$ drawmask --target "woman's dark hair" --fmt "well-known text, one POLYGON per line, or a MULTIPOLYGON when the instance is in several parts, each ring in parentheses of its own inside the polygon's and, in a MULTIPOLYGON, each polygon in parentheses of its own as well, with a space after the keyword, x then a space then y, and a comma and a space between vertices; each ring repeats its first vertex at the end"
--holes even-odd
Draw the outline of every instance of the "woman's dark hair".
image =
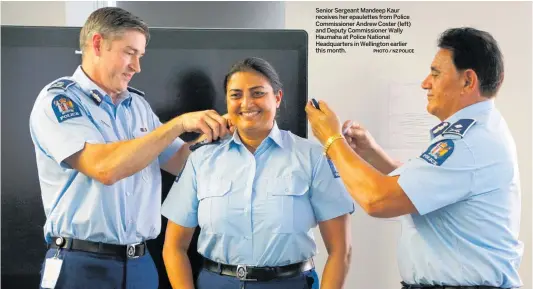
POLYGON ((261 74, 268 79, 273 89, 273 92, 276 93, 282 88, 282 84, 277 73, 271 64, 265 60, 260 58, 255 57, 251 57, 238 62, 232 66, 229 72, 225 77, 224 82, 224 92, 228 91, 227 90, 227 85, 229 80, 232 75, 238 72, 256 72, 261 74))

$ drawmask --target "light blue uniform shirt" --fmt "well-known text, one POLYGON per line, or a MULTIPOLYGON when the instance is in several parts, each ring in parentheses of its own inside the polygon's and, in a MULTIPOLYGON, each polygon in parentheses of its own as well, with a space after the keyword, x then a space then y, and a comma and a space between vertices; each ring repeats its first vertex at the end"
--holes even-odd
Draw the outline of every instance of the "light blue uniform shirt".
POLYGON ((181 176, 177 178, 162 207, 162 214, 175 223, 185 227, 194 227, 200 224, 201 232, 198 242, 198 252, 210 260, 232 265, 269 266, 282 266, 303 261, 314 256, 317 251, 312 230, 319 223, 354 211, 354 204, 333 166, 331 167, 322 153, 322 147, 287 131, 279 130, 275 124, 270 133, 253 155, 242 143, 237 133, 218 144, 212 144, 199 148, 191 154, 181 176))
POLYGON ((69 167, 63 160, 84 148, 85 143, 96 144, 112 143, 142 137, 162 124, 143 97, 143 93, 131 88, 121 94, 119 102, 115 105, 109 96, 86 76, 79 66, 73 76, 62 78, 44 87, 37 98, 30 116, 30 130, 35 149, 39 180, 42 193, 42 199, 47 220, 44 226, 45 241, 50 242, 52 236, 60 236, 105 243, 118 244, 130 244, 156 238, 160 232, 161 180, 160 165, 164 164, 182 145, 183 141, 178 138, 156 159, 148 166, 141 171, 110 186, 105 185, 69 167))
POLYGON ((507 125, 491 99, 464 108, 433 129, 433 138, 427 151, 418 158, 411 160, 390 174, 400 176, 398 182, 419 212, 402 217, 402 231, 398 251, 399 269, 403 279, 407 284, 485 285, 506 288, 518 287, 522 284, 518 272, 524 246, 518 239, 520 223, 521 197, 518 166, 515 144, 507 125))

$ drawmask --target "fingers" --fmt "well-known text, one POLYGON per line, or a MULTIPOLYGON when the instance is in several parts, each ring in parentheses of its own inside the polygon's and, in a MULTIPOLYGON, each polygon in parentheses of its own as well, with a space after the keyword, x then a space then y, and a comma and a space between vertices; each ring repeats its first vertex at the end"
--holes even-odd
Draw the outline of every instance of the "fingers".
POLYGON ((310 116, 314 115, 318 110, 314 107, 311 101, 309 100, 305 108, 306 114, 307 112, 308 116, 310 116))
POLYGON ((206 138, 210 143, 213 139, 213 133, 211 129, 207 123, 202 121, 200 121, 199 123, 198 121, 197 127, 206 137, 206 138))
POLYGON ((221 130, 219 123, 214 119, 208 115, 207 115, 199 122, 207 124, 210 129, 212 133, 212 140, 216 140, 219 138, 220 132, 220 128, 221 130))
POLYGON ((325 102, 322 100, 320 100, 319 103, 320 108, 324 113, 328 115, 333 113, 333 112, 329 107, 326 102, 325 102))
POLYGON ((222 115, 222 117, 226 120, 227 126, 227 128, 231 134, 233 134, 235 130, 235 128, 229 116, 229 114, 225 113, 227 114, 222 115))
POLYGON ((342 127, 342 129, 343 135, 348 135, 349 132, 353 123, 351 120, 346 120, 348 121, 345 121, 342 127))
POLYGON ((217 133, 218 131, 217 137, 222 137, 229 133, 228 128, 228 123, 227 114, 224 116, 220 116, 216 111, 212 110, 211 110, 207 112, 208 116, 215 121, 216 121, 217 125, 217 133))

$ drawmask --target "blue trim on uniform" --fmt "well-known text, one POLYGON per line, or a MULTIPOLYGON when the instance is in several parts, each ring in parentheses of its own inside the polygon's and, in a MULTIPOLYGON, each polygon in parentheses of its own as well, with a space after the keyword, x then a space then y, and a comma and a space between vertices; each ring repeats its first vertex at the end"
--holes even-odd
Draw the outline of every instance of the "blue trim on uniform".
POLYGON ((327 158, 327 161, 329 165, 332 172, 334 178, 339 178, 340 176, 338 172, 331 159, 327 158))
POLYGON ((474 125, 476 121, 473 119, 460 119, 452 125, 445 130, 442 134, 444 135, 448 134, 459 135, 459 136, 464 137, 464 136, 469 129, 474 125))
POLYGON ((49 91, 55 89, 60 89, 64 91, 66 91, 71 85, 75 84, 75 81, 71 80, 64 78, 66 79, 61 79, 55 82, 49 86, 47 90, 49 91))
POLYGON ((132 87, 127 87, 127 90, 130 92, 132 92, 139 95, 144 97, 145 95, 145 93, 144 92, 132 87))
POLYGON ((431 138, 434 138, 440 135, 445 129, 449 127, 450 123, 448 122, 442 122, 440 123, 431 129, 430 134, 431 134, 431 138))

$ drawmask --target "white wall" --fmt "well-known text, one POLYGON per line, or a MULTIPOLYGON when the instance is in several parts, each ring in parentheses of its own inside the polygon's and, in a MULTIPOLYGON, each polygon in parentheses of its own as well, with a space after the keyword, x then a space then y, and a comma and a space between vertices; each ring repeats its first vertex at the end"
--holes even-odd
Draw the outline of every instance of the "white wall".
MULTIPOLYGON (((309 96, 327 101, 342 120, 354 119, 366 125, 380 143, 385 143, 389 149, 394 149, 394 143, 388 142, 387 129, 394 124, 389 123, 389 97, 393 100, 397 97, 389 92, 398 85, 410 84, 408 91, 413 95, 402 95, 414 106, 424 109, 425 95, 423 90, 417 88, 428 73, 430 64, 437 49, 436 44, 439 34, 448 28, 458 26, 472 26, 490 32, 499 43, 505 58, 505 81, 497 98, 496 104, 508 122, 519 151, 522 188, 522 217, 520 238, 525 244, 525 253, 520 271, 526 289, 532 289, 531 239, 532 226, 531 203, 532 147, 531 134, 532 90, 531 86, 532 74, 531 2, 337 2, 286 2, 286 29, 305 29, 309 34, 309 96), (409 43, 410 48, 415 48, 415 54, 380 55, 362 47, 350 48, 346 54, 315 54, 315 8, 369 8, 398 8, 411 17, 412 27, 407 29, 398 39, 409 43)), ((360 210, 353 217, 352 233, 354 252, 347 288, 399 288, 400 278, 396 261, 396 246, 401 228, 399 222, 392 220, 386 221, 369 217, 360 210)), ((316 259, 320 272, 326 261, 325 247, 320 243, 321 255, 316 259)), ((394 150, 393 154, 401 158, 407 157, 405 151, 394 150)), ((426 116, 432 121, 438 123, 437 119, 426 116)), ((406 151, 410 153, 417 151, 413 149, 406 151)))
MULTIPOLYGON (((310 96, 326 100, 336 111, 341 119, 356 119, 367 126, 379 142, 387 143, 388 138, 384 129, 388 124, 389 91, 391 83, 414 83, 418 85, 428 72, 428 68, 436 50, 436 41, 439 33, 451 26, 472 25, 490 32, 499 42, 505 57, 506 78, 496 103, 509 123, 519 151, 523 198, 521 237, 525 244, 525 253, 521 268, 525 289, 532 289, 531 240, 532 225, 531 218, 532 161, 531 122, 532 95, 531 84, 532 75, 531 66, 531 2, 504 3, 500 2, 458 2, 436 3, 412 2, 285 2, 285 28, 307 30, 309 34, 309 88, 310 96), (329 55, 315 53, 314 28, 315 8, 336 8, 378 7, 399 8, 412 17, 413 27, 404 32, 400 39, 407 42, 417 52, 413 55, 374 55, 366 49, 352 48, 347 54, 329 55)), ((399 277, 396 260, 396 244, 400 231, 399 222, 369 218, 361 210, 352 217, 354 255, 347 288, 367 288, 371 289, 398 288, 399 277)), ((108 1, 89 1, 69 2, 1 2, 1 25, 69 26, 81 26, 87 17, 94 9, 108 5, 108 1)), ((326 257, 325 250, 321 238, 316 238, 321 252, 317 259, 317 264, 321 273, 326 257)), ((391 151, 400 158, 407 156, 400 151, 391 151)))
POLYGON ((66 22, 65 2, 57 1, 44 2, 38 1, 8 1, 10 2, 2 1, 0 5, 1 9, 1 25, 17 25, 40 26, 65 26, 66 22))
POLYGON ((1 1, 1 25, 45 26, 70 26, 81 27, 90 14, 92 12, 100 7, 113 6, 115 5, 114 1, 6 1, 1 1))

